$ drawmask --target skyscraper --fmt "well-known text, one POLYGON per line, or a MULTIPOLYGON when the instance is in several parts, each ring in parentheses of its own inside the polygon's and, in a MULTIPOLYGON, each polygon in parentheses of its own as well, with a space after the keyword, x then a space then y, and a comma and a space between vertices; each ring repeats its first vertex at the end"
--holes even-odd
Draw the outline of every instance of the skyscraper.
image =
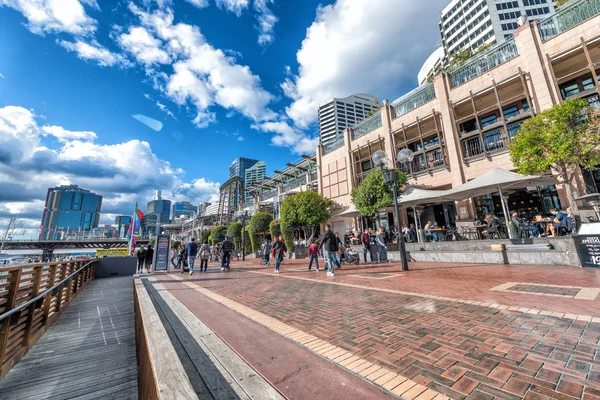
POLYGON ((159 219, 161 223, 167 223, 170 221, 171 201, 162 199, 160 190, 157 190, 155 199, 148 202, 147 205, 147 210, 146 214, 160 214, 160 219, 159 219))
POLYGON ((229 168, 229 179, 236 177, 243 179, 245 179, 245 173, 248 168, 250 168, 260 161, 252 159, 244 158, 236 158, 231 164, 229 168))
POLYGON ((178 201, 173 204, 173 220, 180 218, 184 216, 190 217, 194 215, 194 214, 198 212, 198 207, 187 201, 178 201))
POLYGON ((380 108, 380 100, 372 95, 364 94, 357 94, 344 98, 335 98, 319 106, 318 114, 319 130, 321 144, 326 145, 343 139, 343 130, 347 127, 353 126, 380 108))
POLYGON ((98 227, 99 223, 102 201, 102 196, 80 188, 76 185, 66 185, 48 189, 39 235, 40 240, 56 239, 68 236, 77 232, 88 232, 98 227))
POLYGON ((117 231, 117 233, 119 237, 124 238, 126 235, 129 229, 129 227, 131 223, 132 218, 133 217, 129 216, 120 215, 115 218, 115 223, 117 231))
MULTIPOLYGON (((260 161, 253 166, 245 170, 244 188, 246 189, 255 184, 264 181, 266 176, 266 162, 260 161)), ((248 195, 245 189, 245 203, 252 203, 253 199, 251 195, 248 195)))

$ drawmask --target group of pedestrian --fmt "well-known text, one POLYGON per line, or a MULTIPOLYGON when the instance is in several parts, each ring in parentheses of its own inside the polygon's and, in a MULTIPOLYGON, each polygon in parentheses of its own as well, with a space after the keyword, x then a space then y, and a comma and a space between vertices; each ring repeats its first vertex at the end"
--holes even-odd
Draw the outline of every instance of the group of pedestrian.
POLYGON ((152 246, 145 248, 142 245, 137 252, 137 257, 138 261, 137 266, 137 273, 142 273, 146 268, 146 271, 150 271, 152 267, 152 263, 154 252, 152 246))
POLYGON ((360 236, 360 240, 363 245, 363 251, 364 261, 367 265, 367 253, 370 257, 370 261, 372 265, 374 262, 374 256, 373 249, 376 245, 377 253, 377 263, 389 262, 387 251, 388 249, 386 244, 385 233, 384 229, 380 227, 376 235, 372 238, 372 232, 371 228, 366 228, 360 236))
POLYGON ((208 264, 209 260, 215 260, 215 250, 220 248, 221 271, 229 271, 230 269, 231 254, 234 248, 233 242, 231 241, 229 237, 226 236, 221 246, 215 247, 211 247, 206 240, 200 247, 196 242, 195 238, 191 238, 190 242, 185 245, 184 253, 187 258, 187 264, 190 276, 194 271, 194 265, 199 254, 200 262, 200 272, 207 272, 208 264))

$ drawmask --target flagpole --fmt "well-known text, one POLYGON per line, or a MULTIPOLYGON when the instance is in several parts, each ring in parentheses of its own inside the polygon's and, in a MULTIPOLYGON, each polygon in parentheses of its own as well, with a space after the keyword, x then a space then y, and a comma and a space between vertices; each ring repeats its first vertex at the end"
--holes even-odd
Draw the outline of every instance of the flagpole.
POLYGON ((133 230, 134 221, 135 219, 135 215, 137 212, 137 200, 136 203, 132 217, 130 225, 130 230, 131 234, 129 235, 128 246, 128 254, 131 255, 132 253, 133 230))

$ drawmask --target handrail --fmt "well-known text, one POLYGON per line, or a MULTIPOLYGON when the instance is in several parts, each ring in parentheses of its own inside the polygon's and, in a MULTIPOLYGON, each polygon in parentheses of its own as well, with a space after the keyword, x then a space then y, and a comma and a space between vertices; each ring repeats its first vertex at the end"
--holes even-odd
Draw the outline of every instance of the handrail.
MULTIPOLYGON (((34 298, 0 315, 0 321, 21 310, 41 299, 48 294, 69 280, 74 276, 94 262, 97 262, 97 259, 93 259, 61 281, 45 291, 34 298)), ((32 268, 32 265, 27 265, 26 268, 32 268)), ((44 266, 47 264, 43 264, 44 266)))
POLYGON ((42 266, 42 267, 47 266, 60 265, 80 261, 80 262, 87 261, 92 261, 96 258, 81 258, 83 259, 68 260, 62 261, 46 262, 42 262, 29 264, 7 265, 0 266, 0 272, 6 272, 10 270, 19 269, 23 269, 23 268, 27 269, 42 266))
POLYGON ((402 115, 407 113, 414 109, 423 105, 436 98, 436 95, 433 83, 430 82, 416 88, 390 103, 393 113, 393 118, 397 118, 402 115))
POLYGON ((370 132, 374 131, 382 126, 382 119, 381 112, 377 111, 372 115, 364 119, 352 127, 352 138, 353 140, 363 136, 370 132))
POLYGON ((582 0, 574 3, 562 9, 560 9, 553 15, 543 20, 538 23, 538 30, 543 43, 558 35, 578 25, 600 13, 600 0, 582 0))

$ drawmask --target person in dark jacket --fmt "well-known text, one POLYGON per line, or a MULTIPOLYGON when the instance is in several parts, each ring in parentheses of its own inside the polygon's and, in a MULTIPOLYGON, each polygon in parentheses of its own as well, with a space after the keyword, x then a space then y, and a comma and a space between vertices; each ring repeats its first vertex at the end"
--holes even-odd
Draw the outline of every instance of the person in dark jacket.
POLYGON ((530 230, 532 234, 532 237, 537 237, 539 234, 539 228, 533 225, 528 224, 519 217, 519 212, 515 210, 512 212, 510 229, 514 238, 519 238, 521 230, 530 230))
POLYGON ((273 242, 272 247, 273 256, 276 261, 274 273, 279 273, 280 265, 287 250, 287 248, 284 242, 282 234, 273 242))
POLYGON ((487 223, 487 228, 482 233, 488 237, 489 237, 494 234, 498 234, 501 223, 499 219, 495 217, 491 214, 487 214, 485 219, 487 223))
POLYGON ((145 268, 148 270, 146 271, 151 271, 152 267, 153 254, 154 254, 153 248, 151 246, 147 246, 149 247, 145 250, 144 258, 145 256, 145 268))
POLYGON ((363 245, 364 255, 364 259, 366 265, 367 263, 367 252, 369 253, 370 257, 371 263, 373 263, 373 251, 371 245, 370 228, 366 228, 364 232, 361 234, 360 239, 363 245))
POLYGON ((230 263, 231 251, 232 253, 234 247, 233 242, 228 238, 230 237, 225 237, 225 240, 223 241, 221 250, 222 252, 221 267, 221 271, 229 271, 230 269, 230 263))
POLYGON ((187 257, 188 261, 189 275, 193 274, 194 263, 198 253, 198 244, 195 242, 195 238, 192 237, 190 242, 186 244, 187 257))
POLYGON ((327 276, 334 276, 334 269, 333 265, 336 264, 338 268, 342 268, 337 259, 336 254, 339 250, 337 238, 330 229, 330 225, 325 225, 325 231, 319 240, 320 246, 323 250, 324 257, 326 262, 327 276))
POLYGON ((138 263, 137 266, 137 272, 140 273, 142 272, 144 266, 145 256, 145 250, 143 246, 142 246, 138 249, 137 254, 138 263))

